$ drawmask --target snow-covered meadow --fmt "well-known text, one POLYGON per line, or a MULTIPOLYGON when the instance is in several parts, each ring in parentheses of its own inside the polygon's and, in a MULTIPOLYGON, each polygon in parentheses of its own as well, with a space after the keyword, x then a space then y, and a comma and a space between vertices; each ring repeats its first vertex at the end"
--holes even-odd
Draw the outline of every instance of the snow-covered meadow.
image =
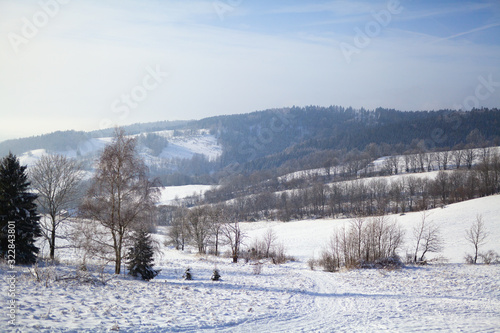
MULTIPOLYGON (((71 250, 61 250, 59 256, 61 263, 56 267, 40 265, 38 269, 41 279, 37 282, 27 266, 17 268, 15 288, 17 308, 15 326, 8 326, 9 279, 8 266, 1 265, 2 285, 0 299, 0 309, 4 315, 0 325, 0 331, 43 332, 100 332, 111 331, 134 332, 198 332, 327 332, 388 331, 392 332, 437 331, 495 332, 500 326, 500 265, 467 265, 463 263, 464 253, 471 250, 464 237, 465 231, 478 213, 482 215, 490 235, 484 249, 500 252, 500 196, 492 196, 451 205, 431 211, 429 216, 440 225, 445 244, 443 252, 437 255, 445 256, 449 261, 415 267, 411 266, 397 270, 355 270, 330 273, 308 267, 307 260, 317 255, 334 230, 345 224, 347 220, 317 220, 282 223, 272 222, 244 223, 243 228, 247 235, 247 244, 272 228, 291 256, 298 260, 281 265, 264 262, 261 267, 254 262, 232 264, 228 258, 198 255, 191 251, 180 252, 163 245, 166 230, 160 227, 154 237, 162 243, 155 267, 162 270, 155 279, 148 282, 133 279, 127 275, 113 276, 111 264, 101 272, 98 266, 89 266, 89 272, 96 279, 110 279, 106 284, 79 281, 72 279, 54 281, 55 276, 61 278, 75 276, 80 259, 71 250), (223 281, 213 282, 209 278, 216 267, 221 273, 223 281), (189 267, 195 276, 191 282, 182 279, 183 272, 189 267)), ((410 213, 403 216, 394 216, 408 232, 419 221, 420 213, 410 213)))
MULTIPOLYGON (((334 332, 378 331, 405 332, 429 330, 494 332, 500 325, 500 266, 472 266, 460 264, 433 265, 392 271, 376 270, 357 270, 332 274, 320 271, 312 271, 299 262, 291 263, 280 266, 266 265, 258 276, 251 264, 229 264, 227 260, 189 256, 185 258, 169 258, 159 264, 162 270, 159 276, 150 282, 137 281, 126 277, 117 277, 103 285, 79 284, 68 281, 53 282, 48 284, 34 282, 28 275, 19 273, 17 282, 18 304, 16 328, 23 332, 103 332, 107 331, 140 332, 202 331, 211 332, 334 332), (189 266, 194 274, 194 281, 185 281, 180 278, 184 269, 189 266), (214 266, 220 270, 223 281, 213 282, 209 279, 214 266)), ((5 319, 2 325, 4 331, 7 327, 5 319)))

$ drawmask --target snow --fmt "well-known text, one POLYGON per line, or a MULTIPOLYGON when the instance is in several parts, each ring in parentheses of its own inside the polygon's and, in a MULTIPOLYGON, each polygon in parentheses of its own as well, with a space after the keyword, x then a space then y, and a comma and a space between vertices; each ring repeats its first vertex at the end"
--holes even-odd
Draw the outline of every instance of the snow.
POLYGON ((37 149, 22 154, 18 157, 21 165, 26 165, 30 166, 34 164, 45 154, 46 154, 46 150, 44 149, 37 149))
MULTIPOLYGON (((484 250, 493 250, 500 253, 500 219, 500 195, 486 197, 449 205, 444 208, 433 209, 428 211, 427 221, 432 221, 440 227, 442 236, 444 240, 444 249, 442 253, 438 253, 437 256, 444 256, 451 263, 463 263, 465 252, 471 253, 472 249, 465 239, 465 233, 476 219, 479 213, 482 217, 486 228, 490 234, 484 245, 484 250)), ((242 228, 247 234, 250 239, 257 239, 262 237, 269 228, 273 230, 288 250, 288 254, 302 261, 306 261, 314 256, 317 258, 322 249, 328 241, 334 231, 345 226, 349 223, 350 219, 319 219, 315 220, 309 220, 286 222, 251 222, 242 224, 242 228)), ((410 243, 413 227, 421 221, 422 212, 413 212, 402 215, 387 215, 390 220, 396 219, 406 231, 406 241, 410 243)), ((431 253, 426 257, 433 258, 437 255, 431 253)), ((409 245, 407 250, 411 251, 409 245)))
MULTIPOLYGON (((311 169, 294 172, 278 177, 278 180, 284 182, 296 179, 311 179, 318 176, 327 176, 327 168, 317 168, 315 169, 311 169)), ((391 156, 383 156, 369 163, 369 167, 363 169, 358 171, 358 175, 362 175, 366 173, 379 172, 383 170, 385 163, 391 156)), ((399 174, 425 175, 430 172, 418 173, 406 173, 404 166, 404 159, 405 155, 396 155, 392 157, 398 158, 398 170, 399 174)), ((474 149, 474 155, 473 166, 481 162, 481 158, 484 151, 482 148, 474 149)), ((432 157, 432 161, 431 166, 434 171, 439 170, 439 165, 438 167, 436 157, 437 152, 428 152, 432 157)), ((342 172, 342 166, 330 167, 329 172, 331 176, 342 172)), ((500 154, 500 146, 498 147, 490 147, 486 149, 491 154, 500 154)), ((456 166, 454 163, 452 158, 450 158, 447 165, 449 170, 453 170, 456 166)), ((417 156, 411 153, 409 158, 414 158, 417 156)), ((454 151, 447 151, 451 154, 454 151)), ((462 167, 465 163, 462 160, 462 167)))
POLYGON ((190 158, 195 154, 200 154, 205 156, 210 160, 214 160, 222 154, 222 147, 217 142, 215 136, 201 132, 203 133, 187 136, 178 136, 180 137, 173 136, 169 138, 169 145, 165 148, 161 154, 161 157, 166 158, 190 158))
MULTIPOLYGON (((154 163, 162 163, 165 159, 180 158, 191 158, 196 154, 203 155, 210 160, 214 160, 222 154, 222 146, 219 145, 215 136, 210 134, 208 130, 203 129, 195 131, 177 131, 180 135, 174 135, 174 131, 166 131, 152 132, 167 138, 170 143, 163 150, 158 157, 147 154, 142 154, 144 159, 151 165, 154 163)), ((92 138, 81 143, 77 149, 69 149, 64 151, 50 152, 63 155, 69 158, 77 158, 80 156, 84 158, 93 158, 105 148, 105 146, 112 142, 113 137, 104 137, 102 138, 92 138)), ((39 149, 26 152, 19 156, 21 164, 31 166, 37 162, 40 157, 48 152, 44 149, 39 149)))
MULTIPOLYGON (((500 265, 467 265, 462 262, 464 253, 472 250, 464 238, 465 231, 480 212, 490 234, 484 250, 492 249, 500 253, 500 222, 500 195, 458 203, 430 211, 429 218, 440 225, 445 244, 443 254, 450 262, 416 267, 410 266, 397 270, 353 270, 330 273, 309 269, 306 261, 318 252, 334 230, 349 220, 314 220, 283 223, 277 222, 243 223, 242 228, 247 235, 247 245, 271 227, 276 233, 279 241, 284 243, 288 253, 298 260, 281 265, 264 263, 261 274, 254 274, 255 262, 231 264, 229 258, 196 255, 193 250, 182 252, 163 245, 166 228, 161 226, 153 236, 161 243, 161 253, 157 255, 155 268, 162 270, 155 279, 145 282, 122 275, 113 277, 111 264, 101 274, 98 266, 88 266, 95 277, 113 278, 104 285, 64 280, 44 279, 37 283, 25 267, 16 267, 16 301, 18 305, 15 330, 26 332, 103 332, 107 331, 138 332, 364 332, 468 331, 495 332, 500 326, 500 265), (209 278, 216 267, 222 275, 222 281, 214 282, 209 278), (182 276, 188 266, 195 277, 192 281, 183 281, 182 276)), ((40 263, 39 272, 62 276, 74 275, 81 260, 68 248, 57 253, 62 264, 54 267, 40 263)), ((8 303, 8 267, 1 263, 0 270, 2 285, 0 296, 0 308, 6 315, 8 303)), ((403 216, 392 216, 408 231, 420 218, 420 213, 410 213, 403 216)), ((5 315, 0 323, 0 332, 10 328, 5 315)))
POLYGON ((181 200, 187 197, 195 195, 202 195, 207 191, 212 189, 215 187, 212 185, 186 185, 182 186, 176 186, 160 187, 160 201, 156 204, 163 205, 171 205, 175 204, 176 198, 181 200))

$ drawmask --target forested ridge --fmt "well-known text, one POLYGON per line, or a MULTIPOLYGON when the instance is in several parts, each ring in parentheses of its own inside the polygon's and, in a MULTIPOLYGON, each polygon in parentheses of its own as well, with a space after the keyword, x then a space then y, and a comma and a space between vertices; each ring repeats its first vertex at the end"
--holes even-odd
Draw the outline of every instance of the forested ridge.
MULTIPOLYGON (((142 134, 144 139, 138 143, 153 150, 154 156, 158 156, 168 141, 146 134, 157 131, 171 130, 186 132, 208 129, 222 147, 222 154, 214 161, 199 155, 190 158, 162 163, 151 168, 152 174, 160 179, 164 185, 179 185, 191 183, 207 183, 216 184, 229 175, 242 173, 247 174, 265 170, 280 174, 337 164, 360 159, 360 155, 364 155, 364 159, 373 159, 383 156, 415 152, 420 150, 431 151, 463 148, 467 145, 477 147, 486 145, 493 146, 500 144, 500 111, 496 109, 477 109, 470 111, 441 110, 437 111, 402 111, 380 108, 373 110, 347 108, 339 106, 308 106, 273 109, 243 114, 216 116, 194 121, 166 121, 133 125, 122 127, 129 135, 142 134)), ((34 137, 5 141, 0 143, 0 154, 4 155, 11 151, 17 155, 35 149, 45 149, 49 152, 57 152, 74 149, 89 139, 110 136, 113 129, 89 132, 73 131, 61 131, 34 137)))
POLYGON ((485 109, 463 112, 450 110, 407 112, 379 108, 373 111, 332 106, 327 108, 314 106, 309 107, 272 110, 244 115, 224 116, 205 119, 198 122, 197 126, 212 129, 214 133, 218 133, 224 152, 220 162, 222 166, 236 163, 244 164, 244 168, 250 170, 273 169, 307 157, 314 157, 319 152, 326 153, 330 151, 341 150, 350 151, 354 149, 361 151, 371 144, 377 144, 382 148, 381 155, 402 154, 420 141, 420 145, 429 150, 466 144, 467 137, 474 129, 478 130, 484 140, 494 143, 500 142, 500 112, 496 109, 485 109))

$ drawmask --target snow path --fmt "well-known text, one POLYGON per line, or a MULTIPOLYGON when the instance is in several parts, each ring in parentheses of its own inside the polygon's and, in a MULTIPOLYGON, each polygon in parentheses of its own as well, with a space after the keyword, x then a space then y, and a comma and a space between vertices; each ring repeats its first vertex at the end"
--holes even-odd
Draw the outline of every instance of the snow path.
MULTIPOLYGON (((261 274, 253 275, 253 265, 241 263, 231 264, 228 259, 202 258, 191 257, 190 259, 170 259, 158 265, 163 270, 157 278, 149 282, 138 281, 127 277, 117 277, 104 286, 63 282, 38 283, 20 272, 17 282, 17 328, 23 332, 103 332, 115 329, 125 332, 386 332, 456 331, 494 332, 500 328, 500 265, 479 265, 451 264, 410 267, 398 270, 356 270, 333 273, 312 271, 299 262, 278 266, 265 264, 261 274), (215 264, 221 272, 223 281, 213 283, 209 278, 215 264), (194 273, 194 280, 186 281, 179 278, 188 265, 194 273)), ((2 271, 2 291, 0 297, 0 310, 7 304, 5 275, 2 271)), ((5 331, 6 321, 1 321, 0 331, 5 331)))
POLYGON ((341 273, 330 273, 296 268, 303 276, 308 278, 311 290, 300 291, 303 298, 308 299, 307 306, 294 316, 281 316, 266 320, 253 321, 225 331, 244 332, 378 332, 456 331, 493 332, 500 328, 500 267, 452 265, 413 267, 393 271, 377 270, 350 271, 341 273))

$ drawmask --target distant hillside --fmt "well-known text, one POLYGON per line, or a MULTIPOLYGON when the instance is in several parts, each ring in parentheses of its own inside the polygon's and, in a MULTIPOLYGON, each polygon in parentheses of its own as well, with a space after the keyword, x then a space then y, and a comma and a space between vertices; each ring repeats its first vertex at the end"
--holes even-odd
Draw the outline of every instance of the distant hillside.
POLYGON ((333 106, 327 107, 310 106, 302 108, 297 107, 269 110, 241 115, 221 116, 203 119, 190 125, 209 129, 218 136, 224 149, 220 165, 224 167, 237 162, 241 169, 249 171, 275 169, 284 166, 294 169, 319 167, 330 161, 320 158, 334 151, 365 151, 370 144, 376 144, 375 157, 397 153, 403 153, 408 150, 417 148, 429 150, 468 144, 479 145, 484 144, 497 145, 500 140, 500 111, 496 109, 484 109, 467 112, 459 112, 450 110, 432 111, 405 112, 380 108, 372 111, 333 106))
MULTIPOLYGON (((324 107, 314 106, 274 109, 244 114, 211 117, 200 120, 136 124, 124 127, 128 134, 141 136, 144 156, 150 163, 153 174, 160 177, 164 184, 179 185, 194 183, 216 183, 227 175, 267 170, 281 175, 290 172, 348 163, 363 160, 373 160, 381 156, 444 149, 459 149, 467 146, 500 145, 500 111, 496 109, 483 109, 466 112, 449 110, 408 112, 379 108, 375 110, 356 109, 337 106, 324 107), (204 139, 195 139, 192 135, 198 135, 203 132, 204 139), (170 143, 170 151, 164 151, 170 143), (167 134, 161 131, 172 131, 167 134)), ((75 156, 85 155, 84 150, 95 151, 94 140, 112 136, 113 128, 90 132, 60 131, 45 135, 1 142, 0 155, 5 155, 10 151, 19 155, 37 150, 49 152, 75 152, 75 156)))
MULTIPOLYGON (((99 130, 88 132, 69 130, 71 131, 57 131, 52 133, 24 138, 8 140, 0 142, 0 156, 6 155, 10 151, 16 154, 21 154, 33 150, 40 149, 44 149, 50 152, 57 152, 77 149, 79 145, 92 138, 97 138, 112 137, 114 129, 109 127, 109 129, 99 130)), ((127 133, 131 135, 136 134, 147 133, 156 131, 173 130, 184 127, 189 121, 162 121, 153 123, 139 124, 134 124, 123 127, 127 133)))

